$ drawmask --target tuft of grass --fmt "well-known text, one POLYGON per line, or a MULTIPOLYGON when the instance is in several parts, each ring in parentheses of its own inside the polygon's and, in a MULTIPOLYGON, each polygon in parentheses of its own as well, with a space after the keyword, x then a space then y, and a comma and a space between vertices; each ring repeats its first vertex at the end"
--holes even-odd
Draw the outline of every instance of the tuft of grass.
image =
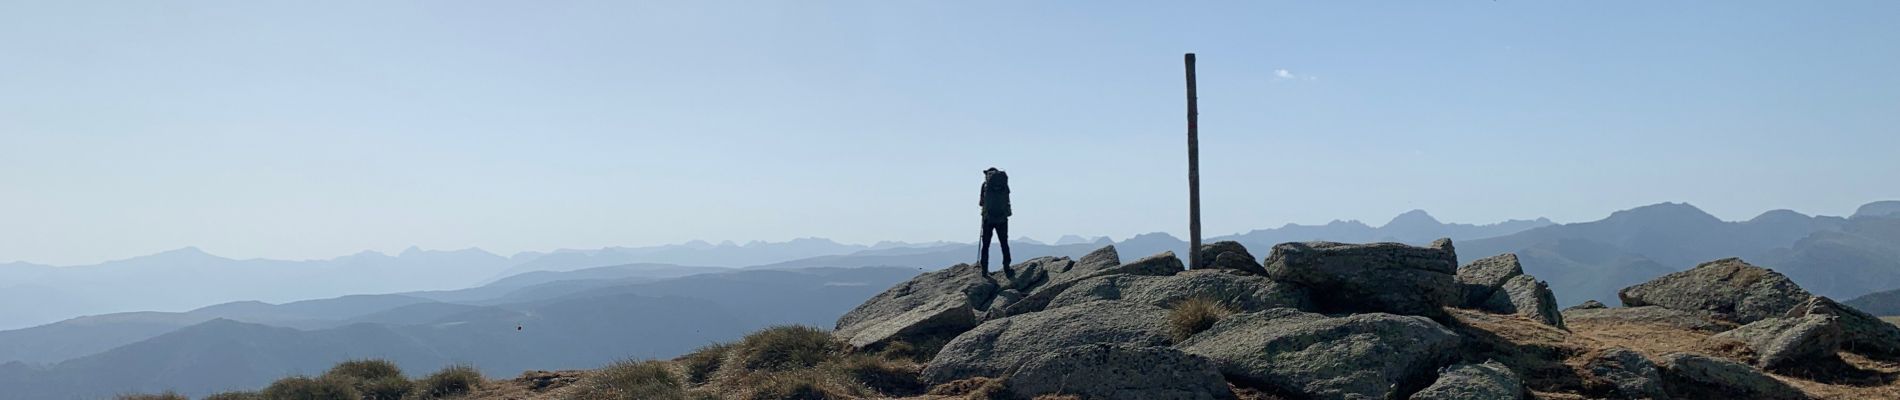
POLYGON ((271 384, 262 391, 262 397, 271 400, 344 400, 361 398, 360 393, 348 382, 337 379, 295 376, 281 379, 271 384))
POLYGON ((1083 398, 1077 395, 1069 394, 1043 394, 1035 397, 1033 400, 1083 400, 1083 398))
POLYGON ((1203 297, 1195 297, 1182 300, 1173 304, 1168 316, 1168 324, 1171 335, 1175 341, 1179 342, 1210 328, 1218 321, 1237 312, 1232 307, 1228 306, 1217 300, 1203 297))
POLYGON ((938 396, 960 396, 969 400, 998 400, 1006 398, 1006 385, 1004 380, 995 378, 978 377, 953 381, 932 387, 926 394, 938 396))
POLYGON ((233 391, 213 394, 201 399, 204 400, 263 400, 264 398, 262 394, 258 392, 242 391, 233 391))
POLYGON ((921 379, 919 369, 917 365, 882 357, 863 354, 854 354, 826 364, 824 369, 839 375, 848 381, 857 383, 862 386, 885 396, 898 397, 922 394, 928 386, 921 379))
POLYGON ((801 369, 757 374, 749 376, 743 381, 733 397, 744 400, 833 400, 856 399, 864 397, 858 385, 832 373, 816 369, 801 369))
POLYGON ((756 371, 782 371, 812 367, 837 357, 844 352, 844 345, 838 342, 826 331, 806 326, 794 325, 785 325, 767 328, 747 336, 728 349, 727 359, 722 362, 721 367, 727 369, 737 367, 749 372, 756 371))
POLYGON ((597 371, 578 383, 579 388, 570 398, 576 400, 647 400, 685 400, 689 398, 682 381, 664 361, 639 361, 627 360, 614 363, 597 371))
POLYGON ((480 386, 483 381, 483 375, 475 368, 468 365, 452 365, 444 368, 423 378, 416 382, 416 395, 425 399, 433 399, 451 397, 469 393, 480 386))
POLYGON ((676 362, 684 369, 686 382, 695 385, 703 384, 709 381, 720 368, 729 351, 733 348, 733 344, 723 343, 715 343, 698 349, 677 359, 676 362))
POLYGON ((385 377, 367 380, 358 380, 354 384, 362 396, 362 400, 403 400, 416 390, 416 385, 402 376, 388 376, 385 377))
POLYGON ((922 363, 927 363, 946 345, 951 338, 938 337, 919 338, 916 342, 906 341, 898 341, 887 344, 877 353, 884 357, 894 359, 907 360, 922 363))
POLYGON ((116 396, 115 399, 120 400, 189 400, 189 398, 173 391, 166 391, 166 392, 155 394, 124 394, 116 396))

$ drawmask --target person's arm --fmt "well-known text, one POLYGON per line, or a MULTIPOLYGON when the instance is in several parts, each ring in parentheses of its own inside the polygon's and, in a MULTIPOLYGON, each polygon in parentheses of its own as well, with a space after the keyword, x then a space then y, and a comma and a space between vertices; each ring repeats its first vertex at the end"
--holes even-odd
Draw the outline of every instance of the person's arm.
POLYGON ((979 207, 985 206, 985 200, 988 196, 987 195, 988 186, 987 183, 980 185, 979 198, 979 207))

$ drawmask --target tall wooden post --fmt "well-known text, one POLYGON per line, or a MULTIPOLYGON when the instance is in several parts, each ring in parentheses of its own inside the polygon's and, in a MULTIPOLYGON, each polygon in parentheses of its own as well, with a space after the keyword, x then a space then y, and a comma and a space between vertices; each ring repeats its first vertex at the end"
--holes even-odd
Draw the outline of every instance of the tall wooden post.
POLYGON ((1198 148, 1197 125, 1198 114, 1195 75, 1195 54, 1187 53, 1184 58, 1186 70, 1187 115, 1187 135, 1188 169, 1190 219, 1189 224, 1190 234, 1189 269, 1201 267, 1200 250, 1202 243, 1200 213, 1198 169, 1198 148))

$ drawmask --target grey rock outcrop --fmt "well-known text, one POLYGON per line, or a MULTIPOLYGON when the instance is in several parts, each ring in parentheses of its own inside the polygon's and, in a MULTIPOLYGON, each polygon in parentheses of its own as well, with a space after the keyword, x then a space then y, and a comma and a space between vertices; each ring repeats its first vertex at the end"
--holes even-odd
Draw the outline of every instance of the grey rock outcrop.
POLYGON ((1395 243, 1351 244, 1324 242, 1289 243, 1274 246, 1266 262, 1267 274, 1276 281, 1295 283, 1310 288, 1316 305, 1324 310, 1356 312, 1383 312, 1407 315, 1442 316, 1444 306, 1456 304, 1462 296, 1454 279, 1457 265, 1455 252, 1449 239, 1441 239, 1429 247, 1418 247, 1395 243))
POLYGON ((1734 340, 1745 344, 1753 351, 1756 365, 1764 369, 1779 370, 1834 359, 1841 343, 1841 329, 1834 315, 1813 314, 1798 318, 1767 318, 1712 336, 1710 340, 1734 340))
POLYGON ((1183 351, 1212 359, 1224 375, 1239 384, 1312 398, 1375 399, 1395 398, 1408 389, 1425 387, 1433 378, 1432 373, 1446 362, 1461 340, 1456 333, 1424 317, 1373 313, 1334 317, 1288 309, 1271 309, 1259 312, 1239 314, 1222 319, 1211 328, 1177 345, 1183 351))
POLYGON ((1585 363, 1583 367, 1586 373, 1586 388, 1603 397, 1627 399, 1663 399, 1667 398, 1657 366, 1642 354, 1626 348, 1617 347, 1605 350, 1585 363))
POLYGON ((1123 344, 1139 346, 1167 346, 1170 342, 1165 322, 1168 311, 1151 305, 1116 301, 1099 301, 1013 316, 985 322, 949 341, 923 371, 923 378, 936 384, 972 377, 1003 377, 1014 373, 1016 369, 1033 358, 1053 349, 1092 344, 1123 344))
POLYGON ((1686 311, 1666 308, 1658 306, 1642 306, 1638 307, 1604 308, 1573 308, 1562 312, 1566 323, 1572 326, 1579 324, 1635 324, 1658 325, 1714 333, 1732 329, 1736 325, 1713 320, 1706 312, 1686 311))
POLYGON ((1720 399, 1803 400, 1810 398, 1799 390, 1742 363, 1689 353, 1670 353, 1659 358, 1658 363, 1666 392, 1673 398, 1694 399, 1720 399))
POLYGON ((1266 275, 1264 268, 1244 246, 1235 241, 1221 241, 1203 245, 1198 251, 1201 265, 1192 266, 1192 269, 1225 269, 1242 271, 1258 275, 1266 275))
POLYGON ((970 264, 960 264, 940 271, 930 272, 888 289, 848 312, 838 320, 833 335, 856 348, 873 348, 897 341, 912 341, 930 338, 947 338, 977 326, 977 309, 986 307, 999 286, 985 276, 981 268, 970 264))
POLYGON ((1609 308, 1605 304, 1596 300, 1587 300, 1587 301, 1565 309, 1563 311, 1592 309, 1600 309, 1609 308))
POLYGON ((1815 296, 1790 310, 1785 317, 1796 318, 1812 315, 1827 315, 1836 317, 1842 332, 1843 349, 1849 352, 1883 360, 1900 360, 1900 328, 1871 315, 1823 296, 1815 296))
POLYGON ((1211 400, 1236 398, 1213 363, 1202 357, 1187 354, 1168 347, 1148 347, 1124 345, 1088 344, 1049 351, 1031 358, 1007 380, 1008 391, 1016 398, 1027 399, 1046 394, 1063 394, 1076 395, 1086 399, 1160 399, 1211 400))
POLYGON ((1216 300, 1242 311, 1257 311, 1272 308, 1311 308, 1306 290, 1296 285, 1275 282, 1266 278, 1228 270, 1192 270, 1169 276, 1113 275, 1090 278, 1079 282, 1057 295, 1046 308, 1054 308, 1100 300, 1121 300, 1169 308, 1178 301, 1198 297, 1216 300))
POLYGON ((1512 278, 1524 274, 1517 256, 1513 252, 1479 259, 1457 269, 1455 277, 1464 295, 1463 305, 1468 308, 1475 308, 1492 298, 1494 292, 1512 278))
POLYGON ((1645 283, 1625 288, 1618 292, 1623 304, 1631 307, 1653 305, 1682 310, 1708 311, 1716 318, 1742 324, 1750 323, 1766 318, 1780 316, 1812 296, 1782 274, 1746 263, 1738 258, 1727 258, 1701 264, 1689 270, 1666 275, 1645 283))
POLYGON ((1563 317, 1558 309, 1554 294, 1545 282, 1539 281, 1529 275, 1518 275, 1511 278, 1494 292, 1491 297, 1483 304, 1482 309, 1488 311, 1521 315, 1558 328, 1566 328, 1563 317))
POLYGON ((1495 361, 1487 361, 1480 364, 1465 364, 1448 367, 1443 369, 1433 384, 1409 397, 1413 400, 1509 400, 1522 399, 1525 391, 1522 381, 1509 367, 1495 361))
POLYGON ((1123 275, 1168 276, 1183 272, 1183 263, 1170 252, 1165 252, 1125 264, 1114 263, 1118 258, 1112 245, 1083 256, 1082 260, 1069 264, 1068 270, 1051 270, 1043 282, 1030 288, 1021 298, 1006 305, 993 307, 985 316, 985 320, 995 319, 1042 311, 1059 295, 1075 284, 1089 278, 1106 276, 1123 275))

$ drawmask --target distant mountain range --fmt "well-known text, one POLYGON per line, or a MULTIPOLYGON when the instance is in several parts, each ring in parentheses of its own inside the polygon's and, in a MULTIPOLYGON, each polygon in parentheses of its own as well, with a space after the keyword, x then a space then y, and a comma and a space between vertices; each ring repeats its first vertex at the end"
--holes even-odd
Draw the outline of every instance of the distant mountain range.
POLYGON ((58 267, 25 263, 0 264, 0 329, 24 328, 78 316, 133 311, 183 311, 214 304, 243 300, 282 302, 357 294, 462 289, 530 271, 563 271, 602 266, 647 263, 711 266, 749 266, 824 255, 938 245, 942 243, 884 242, 869 246, 840 244, 826 239, 798 239, 786 242, 753 242, 744 244, 695 242, 664 246, 527 252, 505 257, 477 249, 434 251, 411 248, 393 256, 372 251, 324 260, 291 261, 260 259, 238 260, 216 256, 191 247, 145 256, 90 265, 58 267))
MULTIPOLYGON (((976 259, 970 243, 842 245, 821 238, 772 245, 692 244, 673 247, 532 253, 503 257, 476 250, 450 252, 408 251, 396 256, 369 253, 321 261, 229 260, 189 249, 86 267, 50 267, 25 264, 0 265, 0 311, 58 309, 61 299, 151 298, 149 309, 76 318, 0 333, 0 388, 0 399, 94 397, 175 389, 191 394, 256 387, 283 375, 316 373, 339 360, 355 357, 387 357, 416 372, 464 361, 502 375, 526 369, 588 368, 625 357, 671 357, 711 341, 726 340, 770 324, 795 323, 825 326, 858 302, 918 273, 976 259), (766 260, 744 268, 696 262, 681 265, 644 261, 646 257, 688 257, 694 253, 744 252, 697 261, 766 260), (181 304, 215 298, 192 290, 225 290, 260 301, 223 302, 193 309, 181 304), (330 296, 308 294, 354 290, 359 287, 386 288, 385 294, 330 296), (188 311, 155 312, 165 306, 188 311), (636 260, 599 267, 594 263, 636 260)), ((1351 242, 1393 241, 1418 244, 1450 236, 1463 262, 1505 252, 1517 253, 1528 273, 1548 281, 1564 305, 1594 299, 1615 303, 1615 290, 1709 260, 1737 256, 1784 273, 1809 290, 1882 315, 1900 312, 1900 202, 1876 202, 1845 218, 1772 210, 1745 221, 1722 221, 1688 204, 1663 203, 1619 211, 1597 221, 1558 225, 1543 219, 1477 225, 1441 223, 1423 211, 1406 212, 1377 227, 1350 220, 1312 226, 1292 225, 1206 239, 1240 241, 1262 259, 1276 243, 1315 240, 1351 242)), ((1052 242, 1013 240, 1017 261, 1045 255, 1078 256, 1112 242, 1128 260, 1165 251, 1185 252, 1187 244, 1171 235, 1153 232, 1118 241, 1069 235, 1052 242)), ((94 302, 93 307, 127 307, 123 304, 94 302)))
POLYGON ((615 275, 597 271, 490 293, 540 292, 517 301, 442 302, 426 298, 430 293, 357 296, 283 304, 233 303, 182 313, 128 313, 76 319, 30 329, 0 332, 0 354, 25 354, 47 359, 71 356, 68 360, 37 365, 17 361, 0 363, 0 399, 99 398, 121 393, 175 390, 194 396, 233 389, 255 389, 287 374, 314 374, 341 360, 364 357, 388 358, 413 371, 428 371, 453 363, 470 363, 501 374, 530 369, 588 368, 625 358, 670 357, 711 342, 731 340, 743 333, 778 324, 827 325, 856 303, 916 274, 911 268, 719 271, 657 280, 638 273, 615 275), (297 321, 303 329, 246 321, 297 321))

